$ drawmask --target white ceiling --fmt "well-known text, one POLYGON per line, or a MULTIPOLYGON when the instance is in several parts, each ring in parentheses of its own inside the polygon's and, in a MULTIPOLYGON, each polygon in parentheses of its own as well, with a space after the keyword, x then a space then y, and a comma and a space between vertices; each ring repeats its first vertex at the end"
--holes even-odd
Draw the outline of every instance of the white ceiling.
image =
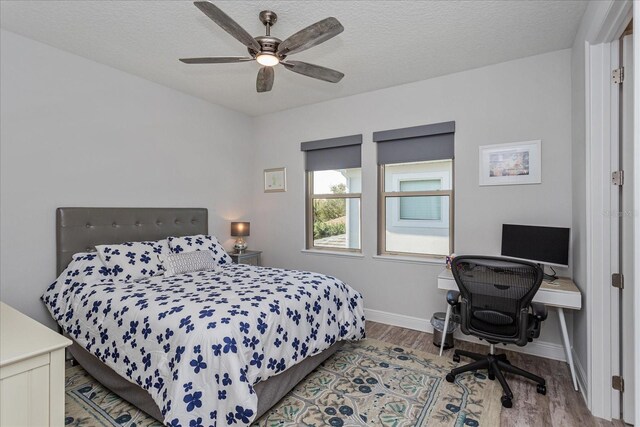
POLYGON ((318 46, 290 57, 336 69, 345 73, 345 78, 336 85, 298 75, 278 66, 272 92, 259 94, 255 90, 255 78, 259 67, 257 63, 186 65, 177 60, 181 57, 246 55, 244 46, 221 29, 188 1, 1 1, 1 26, 5 29, 247 114, 258 115, 369 91, 570 47, 587 3, 583 1, 360 1, 214 1, 217 5, 253 35, 264 35, 264 28, 257 18, 260 10, 271 9, 279 15, 271 34, 283 39, 302 28, 328 16, 337 17, 346 29, 342 34, 318 46))

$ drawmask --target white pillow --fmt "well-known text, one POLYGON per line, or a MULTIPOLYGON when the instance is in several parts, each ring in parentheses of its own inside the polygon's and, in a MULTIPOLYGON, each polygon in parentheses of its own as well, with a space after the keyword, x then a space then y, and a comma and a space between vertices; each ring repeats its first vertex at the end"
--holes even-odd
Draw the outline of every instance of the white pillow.
POLYGON ((168 240, 170 249, 172 253, 176 253, 200 251, 211 251, 214 260, 220 265, 232 264, 232 259, 231 258, 219 243, 215 236, 207 235, 192 235, 194 236, 174 237, 169 237, 168 240))
POLYGON ((159 261, 157 255, 166 254, 170 252, 168 245, 167 240, 160 240, 158 241, 130 242, 114 245, 100 245, 96 247, 100 257, 115 279, 124 282, 129 282, 162 274, 162 265, 159 261))
POLYGON ((111 272, 102 261, 97 252, 80 252, 82 253, 77 253, 72 256, 72 260, 66 270, 68 278, 81 278, 89 276, 93 276, 101 278, 107 278, 111 276, 111 272))
POLYGON ((58 322, 62 320, 66 312, 66 308, 64 307, 62 295, 73 291, 74 286, 84 282, 105 279, 111 280, 111 271, 104 265, 97 252, 85 252, 73 254, 71 263, 67 267, 53 283, 48 288, 46 292, 42 295, 42 299, 45 303, 53 316, 58 322))
POLYGON ((210 251, 195 251, 191 252, 186 252, 175 254, 168 254, 158 255, 164 269, 164 277, 170 277, 179 274, 189 273, 207 270, 214 270, 218 267, 218 263, 214 260, 213 255, 210 251))

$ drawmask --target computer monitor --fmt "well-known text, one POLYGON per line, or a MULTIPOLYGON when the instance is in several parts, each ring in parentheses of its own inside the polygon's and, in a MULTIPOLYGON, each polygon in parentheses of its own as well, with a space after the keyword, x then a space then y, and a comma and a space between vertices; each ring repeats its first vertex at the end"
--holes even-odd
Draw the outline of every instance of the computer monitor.
POLYGON ((502 247, 501 252, 503 256, 522 259, 551 266, 568 267, 570 234, 570 228, 551 227, 508 224, 503 224, 502 235, 502 247))

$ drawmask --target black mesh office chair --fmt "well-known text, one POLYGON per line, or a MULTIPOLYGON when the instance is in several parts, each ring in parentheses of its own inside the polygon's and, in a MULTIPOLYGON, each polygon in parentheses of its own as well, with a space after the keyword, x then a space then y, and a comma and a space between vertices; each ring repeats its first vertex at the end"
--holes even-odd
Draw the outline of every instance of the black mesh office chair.
POLYGON ((447 300, 452 307, 452 319, 460 323, 462 332, 468 335, 473 335, 490 343, 490 353, 485 355, 455 349, 453 360, 459 362, 461 355, 476 360, 467 365, 453 369, 446 377, 447 381, 454 382, 457 375, 465 372, 486 369, 490 380, 498 379, 504 391, 501 401, 505 408, 511 408, 513 394, 504 377, 505 372, 525 377, 537 382, 537 393, 546 394, 546 384, 543 378, 511 365, 504 354, 495 355, 495 343, 510 343, 523 346, 539 336, 541 323, 547 316, 546 306, 531 301, 541 284, 543 277, 543 272, 540 266, 526 261, 517 261, 505 258, 480 256, 458 256, 452 262, 453 275, 460 291, 448 291, 447 300))

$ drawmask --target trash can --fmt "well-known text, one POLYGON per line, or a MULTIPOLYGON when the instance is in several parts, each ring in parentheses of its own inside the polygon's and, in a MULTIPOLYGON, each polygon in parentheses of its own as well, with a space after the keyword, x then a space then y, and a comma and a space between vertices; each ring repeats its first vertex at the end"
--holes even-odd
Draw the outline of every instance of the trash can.
MULTIPOLYGON (((438 347, 440 347, 442 340, 442 335, 444 328, 446 313, 442 312, 437 312, 433 314, 431 319, 431 323, 434 328, 434 333, 433 344, 438 347)), ((447 330, 445 341, 444 349, 452 348, 454 343, 453 338, 453 333, 459 325, 450 318, 447 330)))

